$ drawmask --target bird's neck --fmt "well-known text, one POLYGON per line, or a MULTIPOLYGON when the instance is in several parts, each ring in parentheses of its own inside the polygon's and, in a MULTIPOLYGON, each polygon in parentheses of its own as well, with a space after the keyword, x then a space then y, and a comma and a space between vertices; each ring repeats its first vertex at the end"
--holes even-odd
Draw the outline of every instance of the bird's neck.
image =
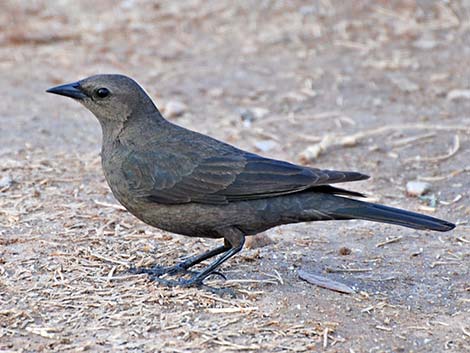
POLYGON ((156 132, 165 128, 166 125, 170 124, 167 120, 166 121, 155 106, 154 109, 143 112, 137 112, 129 115, 126 120, 100 120, 102 129, 103 145, 103 152, 107 149, 112 147, 116 142, 126 145, 133 144, 137 144, 141 142, 145 142, 149 137, 149 133, 156 132))

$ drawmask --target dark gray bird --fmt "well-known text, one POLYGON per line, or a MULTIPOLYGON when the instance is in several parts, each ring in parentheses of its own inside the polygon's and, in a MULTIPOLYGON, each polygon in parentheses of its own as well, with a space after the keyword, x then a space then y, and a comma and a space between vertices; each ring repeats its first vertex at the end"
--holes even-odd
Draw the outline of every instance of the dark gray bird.
POLYGON ((424 215, 353 199, 364 195, 335 187, 330 184, 368 179, 366 175, 360 173, 317 169, 266 158, 242 150, 209 137, 173 124, 165 120, 146 92, 133 79, 120 75, 96 75, 77 82, 50 88, 48 92, 70 97, 81 103, 97 117, 101 125, 103 134, 102 155, 102 165, 106 179, 115 197, 128 211, 147 224, 168 231, 194 237, 224 238, 224 245, 200 255, 192 257, 172 267, 157 267, 141 270, 162 283, 185 286, 201 284, 206 277, 216 272, 216 268, 241 250, 247 235, 253 235, 281 224, 329 220, 359 219, 393 224, 423 230, 448 231, 456 227, 452 223, 424 215), (190 279, 169 280, 160 277, 164 274, 174 274, 187 271, 194 265, 219 254, 223 254, 201 271, 194 274, 190 279))

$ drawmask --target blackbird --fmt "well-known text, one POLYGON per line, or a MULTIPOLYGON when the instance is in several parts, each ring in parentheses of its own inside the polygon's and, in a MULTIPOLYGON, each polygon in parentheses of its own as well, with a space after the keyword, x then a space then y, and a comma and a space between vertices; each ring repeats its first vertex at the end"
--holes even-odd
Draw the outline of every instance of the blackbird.
POLYGON ((101 157, 105 177, 116 199, 132 214, 149 225, 171 232, 194 237, 223 238, 224 244, 212 250, 189 258, 171 267, 157 266, 139 271, 148 274, 156 281, 169 285, 190 286, 202 284, 206 277, 217 272, 217 267, 240 251, 247 235, 253 235, 282 224, 317 221, 359 219, 393 224, 421 230, 448 231, 456 227, 452 223, 425 215, 358 200, 363 194, 329 185, 367 179, 367 175, 351 171, 323 170, 267 158, 240 149, 205 135, 184 128, 165 120, 149 96, 133 79, 124 75, 94 75, 79 81, 50 88, 47 92, 70 97, 84 105, 96 116, 101 126, 103 139, 101 157), (190 271, 191 267, 216 255, 221 255, 199 272, 190 271), (173 280, 164 275, 174 275, 181 272, 193 274, 189 279, 184 276, 173 280))

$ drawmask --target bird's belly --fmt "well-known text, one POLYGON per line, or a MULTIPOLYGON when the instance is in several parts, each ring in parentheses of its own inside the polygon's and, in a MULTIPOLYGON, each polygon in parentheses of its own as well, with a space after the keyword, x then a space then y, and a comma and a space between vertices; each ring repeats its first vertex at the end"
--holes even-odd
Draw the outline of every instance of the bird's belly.
POLYGON ((231 215, 226 214, 226 206, 221 206, 203 205, 194 203, 173 205, 146 202, 138 203, 125 206, 132 214, 144 222, 157 228, 179 234, 197 237, 220 238, 221 236, 217 229, 231 226, 239 222, 231 215))
POLYGON ((146 223, 155 227, 172 232, 190 236, 216 238, 221 237, 217 230, 227 227, 236 227, 248 235, 253 235, 277 225, 315 220, 307 216, 302 217, 301 204, 291 196, 285 196, 266 199, 236 202, 223 205, 213 205, 193 203, 173 205, 146 202, 124 205, 131 213, 146 223))

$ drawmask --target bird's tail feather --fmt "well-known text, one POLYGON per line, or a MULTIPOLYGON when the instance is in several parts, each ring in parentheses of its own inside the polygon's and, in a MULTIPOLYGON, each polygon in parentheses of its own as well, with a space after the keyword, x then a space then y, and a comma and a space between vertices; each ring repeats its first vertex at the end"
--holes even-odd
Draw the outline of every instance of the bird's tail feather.
POLYGON ((429 216, 408 211, 377 204, 348 199, 347 206, 336 209, 333 215, 339 218, 345 217, 347 219, 359 219, 378 222, 388 223, 416 229, 426 230, 443 231, 441 232, 452 230, 456 226, 449 222, 429 216), (351 201, 353 202, 352 207, 348 207, 351 201))

